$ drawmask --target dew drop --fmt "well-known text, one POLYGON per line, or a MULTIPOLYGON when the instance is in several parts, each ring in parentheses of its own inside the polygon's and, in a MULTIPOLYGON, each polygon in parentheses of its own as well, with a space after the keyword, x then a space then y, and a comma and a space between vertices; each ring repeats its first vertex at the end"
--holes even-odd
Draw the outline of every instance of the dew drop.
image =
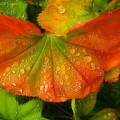
POLYGON ((78 56, 76 57, 80 56, 80 53, 76 53, 75 56, 78 56))
POLYGON ((15 116, 17 115, 17 112, 14 112, 15 116))
POLYGON ((40 86, 40 91, 43 91, 44 87, 42 86, 40 86))
POLYGON ((94 71, 95 67, 95 63, 93 63, 95 62, 91 63, 91 67, 94 71))
POLYGON ((15 70, 12 70, 12 73, 15 74, 15 70))
POLYGON ((59 71, 60 69, 59 65, 58 67, 57 65, 56 70, 59 71))
POLYGON ((18 93, 22 93, 24 91, 22 89, 18 89, 17 91, 18 93))
POLYGON ((65 69, 70 70, 70 67, 68 67, 65 69))
POLYGON ((57 7, 58 13, 63 14, 66 12, 66 8, 64 6, 60 5, 58 6, 57 7))
POLYGON ((4 78, 6 75, 6 73, 3 73, 4 78))
POLYGON ((44 62, 44 64, 48 64, 49 62, 49 58, 47 57, 45 57, 44 62))
POLYGON ((23 70, 22 68, 20 71, 21 74, 24 74, 25 72, 24 68, 23 70))
POLYGON ((31 68, 30 66, 27 66, 26 69, 27 70, 29 71, 31 68))
POLYGON ((92 57, 90 56, 86 56, 85 55, 84 60, 86 63, 90 63, 92 61, 92 57))
POLYGON ((5 83, 2 83, 1 86, 4 87, 5 87, 5 83))
POLYGON ((70 49, 70 53, 74 54, 75 53, 75 49, 70 49))
POLYGON ((45 85, 44 90, 44 92, 47 92, 48 89, 48 85, 45 85))

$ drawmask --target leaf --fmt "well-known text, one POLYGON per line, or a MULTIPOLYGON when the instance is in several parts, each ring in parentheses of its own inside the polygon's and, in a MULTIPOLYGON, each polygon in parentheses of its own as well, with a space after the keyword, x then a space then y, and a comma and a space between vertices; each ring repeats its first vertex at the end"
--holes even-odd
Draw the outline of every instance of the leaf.
POLYGON ((49 3, 48 0, 27 0, 28 2, 29 3, 33 5, 40 6, 41 6, 43 10, 49 3))
POLYGON ((21 0, 9 0, 9 3, 8 0, 3 0, 1 1, 0 2, 0 14, 8 16, 12 16, 11 15, 17 18, 27 19, 27 12, 26 14, 27 3, 25 1, 21 0))
POLYGON ((0 108, 0 114, 3 118, 8 119, 14 120, 15 118, 15 111, 17 110, 18 104, 18 103, 15 98, 13 94, 10 94, 0 89, 0 106, 1 110, 0 108))
POLYGON ((118 81, 119 80, 120 70, 120 65, 116 67, 109 71, 105 73, 105 81, 109 82, 109 83, 118 81))
POLYGON ((75 118, 80 119, 82 115, 83 116, 89 115, 95 106, 96 102, 97 92, 94 93, 87 97, 82 99, 73 99, 71 105, 72 105, 72 109, 74 114, 74 118, 77 119, 75 118))
POLYGON ((78 23, 90 18, 92 18, 96 16, 95 14, 91 12, 90 8, 91 2, 90 0, 59 0, 49 0, 50 4, 46 7, 42 13, 40 13, 37 20, 40 26, 47 31, 51 33, 54 33, 58 35, 65 35, 68 30, 72 27, 78 23))
POLYGON ((16 119, 23 120, 33 120, 41 117, 42 107, 43 105, 41 101, 39 100, 32 100, 23 105, 19 105, 17 114, 16 119))
POLYGON ((0 114, 1 118, 11 120, 36 120, 34 119, 39 120, 47 120, 47 119, 41 116, 43 105, 43 103, 39 100, 31 100, 28 102, 24 104, 19 105, 17 101, 16 100, 14 95, 7 92, 1 89, 0 90, 0 114))
POLYGON ((104 109, 96 114, 91 118, 88 120, 111 120, 116 119, 117 120, 118 118, 118 111, 116 109, 112 109, 109 108, 105 109, 104 109))
POLYGON ((2 53, 0 56, 0 77, 1 75, 0 85, 2 88, 10 91, 18 95, 31 96, 36 96, 46 101, 53 102, 58 102, 65 101, 69 99, 78 98, 83 98, 87 96, 97 90, 100 86, 103 80, 103 72, 102 67, 98 59, 93 51, 83 47, 74 45, 73 43, 70 43, 68 39, 64 36, 60 37, 50 34, 46 34, 40 37, 40 31, 34 26, 28 22, 13 18, 9 17, 5 17, 1 16, 0 26, 4 26, 0 30, 1 31, 0 36, 7 35, 9 39, 4 39, 4 42, 1 36, 1 48, 2 53), (11 27, 7 28, 3 21, 7 21, 7 23, 11 26, 14 20, 16 20, 15 24, 13 28, 11 27), (15 28, 19 31, 21 35, 14 34, 15 28), (15 43, 14 47, 11 47, 10 42, 15 43), (32 32, 28 31, 28 26, 31 28, 32 32), (39 36, 36 40, 35 36, 39 36), (20 26, 23 26, 21 31, 20 26), (23 25, 18 25, 21 23, 23 25), (4 44, 2 43, 7 42, 4 44))
POLYGON ((120 9, 116 9, 116 10, 109 12, 107 12, 98 17, 94 19, 89 20, 85 22, 81 23, 77 25, 68 32, 67 36, 69 40, 69 41, 78 46, 87 47, 85 48, 91 49, 97 52, 96 53, 96 54, 104 66, 103 66, 105 71, 108 71, 117 66, 120 64, 120 21, 119 23, 120 19, 119 13, 120 15, 120 9))

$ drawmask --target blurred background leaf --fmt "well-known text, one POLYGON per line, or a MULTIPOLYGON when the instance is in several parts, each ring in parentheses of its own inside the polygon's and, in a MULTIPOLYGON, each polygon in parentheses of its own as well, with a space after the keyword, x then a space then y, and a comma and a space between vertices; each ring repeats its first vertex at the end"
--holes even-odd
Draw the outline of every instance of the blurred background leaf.
POLYGON ((8 0, 10 1, 6 0, 1 0, 0 3, 0 14, 8 16, 13 16, 17 18, 27 19, 27 15, 26 11, 27 7, 27 3, 23 0, 8 0))

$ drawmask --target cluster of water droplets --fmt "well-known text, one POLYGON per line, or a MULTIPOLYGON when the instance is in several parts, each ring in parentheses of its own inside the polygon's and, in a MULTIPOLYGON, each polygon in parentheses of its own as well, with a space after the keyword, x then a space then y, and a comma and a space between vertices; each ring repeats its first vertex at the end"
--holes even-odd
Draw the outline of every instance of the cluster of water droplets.
MULTIPOLYGON (((3 72, 0 73, 0 77, 2 84, 1 82, 1 87, 9 87, 10 89, 14 89, 15 86, 16 92, 19 92, 17 93, 22 94, 23 90, 20 88, 19 87, 18 82, 19 84, 21 80, 21 84, 23 83, 26 78, 28 73, 29 73, 31 69, 33 64, 34 64, 36 56, 38 55, 34 53, 34 49, 35 51, 34 47, 31 49, 30 49, 19 56, 14 58, 13 61, 10 61, 7 67, 4 68, 3 72), (24 54, 24 57, 21 56, 24 54)), ((4 67, 4 64, 3 65, 4 67)))

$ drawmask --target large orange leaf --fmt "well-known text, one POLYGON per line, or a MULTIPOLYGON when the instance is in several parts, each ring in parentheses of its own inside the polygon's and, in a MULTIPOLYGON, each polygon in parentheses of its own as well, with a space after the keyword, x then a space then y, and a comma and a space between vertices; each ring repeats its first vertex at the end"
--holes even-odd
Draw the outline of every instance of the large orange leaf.
POLYGON ((65 101, 69 99, 76 98, 82 98, 87 96, 97 90, 100 86, 103 80, 103 71, 102 66, 94 51, 85 47, 78 46, 68 40, 65 36, 61 37, 56 36, 51 34, 46 34, 41 37, 40 31, 32 24, 26 21, 25 21, 11 17, 0 16, 0 47, 1 51, 0 58, 0 87, 7 90, 19 95, 32 96, 36 96, 46 101, 57 102, 65 101))
POLYGON ((117 10, 107 12, 100 16, 94 19, 90 20, 87 21, 79 24, 73 28, 68 32, 67 37, 69 38, 69 42, 71 42, 76 45, 88 48, 88 49, 92 49, 92 50, 96 51, 96 54, 103 65, 105 71, 108 71, 117 66, 120 65, 120 9, 115 9, 117 10))

